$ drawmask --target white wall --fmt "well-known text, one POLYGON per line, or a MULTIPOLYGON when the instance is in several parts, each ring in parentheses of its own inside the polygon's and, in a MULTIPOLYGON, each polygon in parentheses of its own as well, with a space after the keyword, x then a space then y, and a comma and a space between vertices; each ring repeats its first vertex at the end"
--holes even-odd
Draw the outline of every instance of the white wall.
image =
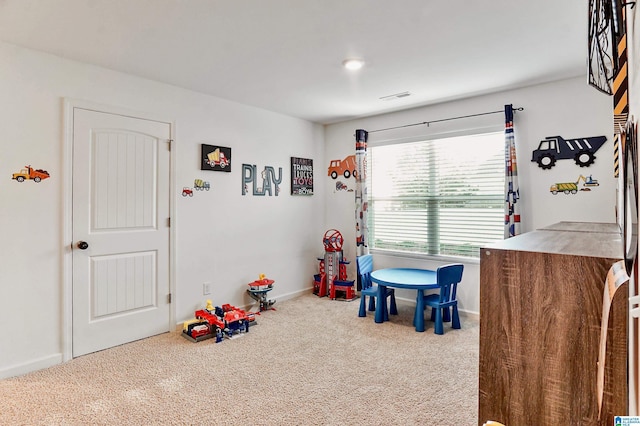
MULTIPOLYGON (((516 114, 514 120, 517 149, 523 233, 561 221, 615 222, 616 181, 613 177, 613 134, 612 99, 587 85, 586 76, 516 90, 354 120, 331 125, 326 128, 327 160, 343 158, 354 151, 354 133, 356 129, 372 130, 500 110, 508 103, 525 110, 516 114), (545 137, 555 135, 571 138, 606 135, 608 140, 597 153, 594 165, 582 169, 570 160, 559 160, 551 170, 542 170, 531 160, 532 152, 545 137), (552 183, 575 181, 580 174, 592 175, 601 185, 589 192, 580 192, 576 195, 552 194, 548 190, 552 183)), ((474 128, 504 127, 504 114, 494 114, 485 116, 437 123, 429 126, 416 126, 393 131, 370 133, 369 140, 371 144, 387 139, 445 135, 474 128)), ((327 227, 339 229, 350 243, 345 249, 345 255, 353 259, 355 255, 354 192, 335 191, 331 182, 327 188, 326 218, 327 227)), ((466 262, 463 284, 459 290, 461 309, 474 313, 479 313, 479 266, 477 262, 466 262)), ((414 266, 433 268, 442 263, 436 261, 394 257, 375 254, 376 268, 392 266, 414 266)), ((401 297, 413 300, 416 296, 409 292, 400 292, 401 297)))
POLYGON ((315 258, 322 253, 321 239, 324 221, 324 179, 316 178, 314 196, 290 196, 290 156, 312 158, 321 170, 324 162, 324 129, 320 125, 120 73, 5 44, 0 42, 0 115, 2 119, 2 154, 0 158, 0 218, 2 241, 0 245, 0 283, 2 290, 0 301, 0 378, 61 362, 63 347, 63 248, 71 242, 62 239, 65 164, 63 160, 63 99, 67 97, 157 115, 176 123, 174 194, 176 238, 175 305, 177 321, 185 320, 210 297, 215 304, 247 305, 252 301, 245 294, 246 285, 263 273, 276 281, 271 297, 277 299, 310 290, 316 267, 315 258), (243 163, 256 164, 259 170, 266 165, 283 168, 283 180, 279 197, 241 195, 243 163), (232 173, 200 172, 200 143, 232 147, 232 173), (10 175, 27 164, 50 171, 52 177, 40 183, 12 181, 10 175), (211 181, 210 192, 197 192, 193 198, 183 198, 179 193, 183 186, 192 186, 195 178, 211 181), (211 296, 202 296, 202 285, 206 280, 213 284, 211 296))
MULTIPOLYGON (((543 171, 530 161, 531 152, 544 136, 556 134, 571 137, 611 134, 611 99, 586 86, 583 78, 378 116, 323 127, 319 125, 143 79, 0 43, 0 115, 3 119, 3 154, 0 158, 0 220, 3 242, 0 246, 0 284, 4 293, 0 303, 0 378, 52 365, 62 360, 63 286, 64 247, 71 242, 63 240, 64 161, 62 152, 64 140, 63 98, 74 98, 110 106, 159 115, 176 123, 174 198, 176 235, 175 306, 177 322, 188 318, 203 304, 202 283, 209 280, 213 285, 213 303, 247 304, 246 285, 261 272, 276 280, 272 298, 283 298, 311 288, 311 277, 317 270, 316 257, 322 254, 321 236, 327 228, 338 228, 345 236, 345 256, 355 258, 353 192, 335 191, 335 182, 325 175, 329 159, 343 158, 354 152, 354 129, 373 129, 501 109, 506 102, 526 108, 515 117, 525 231, 563 220, 614 221, 615 185, 612 175, 612 146, 609 141, 598 153, 596 163, 587 170, 602 182, 597 190, 572 196, 553 196, 547 191, 551 182, 575 179, 578 169, 569 161, 561 161, 551 171, 543 171), (283 167, 282 191, 278 197, 241 196, 241 163, 283 167), (309 197, 289 196, 289 156, 314 158, 316 195, 309 197), (199 171, 200 143, 225 145, 233 148, 233 171, 229 173, 199 171), (27 164, 50 171, 52 177, 40 183, 11 181, 10 174, 27 164), (182 198, 178 192, 184 186, 191 186, 195 177, 211 181, 210 193, 198 193, 192 198, 182 198)), ((461 309, 478 312, 478 265, 468 262, 461 297, 461 309)), ((436 266, 438 262, 376 256, 377 266, 436 266)), ((451 126, 414 127, 410 132, 383 135, 393 137, 449 131, 451 126)), ((486 120, 456 121, 455 126, 487 125, 486 120)))

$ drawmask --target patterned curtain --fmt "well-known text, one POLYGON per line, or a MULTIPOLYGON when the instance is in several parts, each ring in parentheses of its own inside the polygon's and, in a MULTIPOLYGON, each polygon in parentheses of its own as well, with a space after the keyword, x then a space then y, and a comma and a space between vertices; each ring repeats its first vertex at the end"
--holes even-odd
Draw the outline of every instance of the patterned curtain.
POLYGON ((368 228, 367 223, 368 201, 368 194, 366 174, 367 168, 366 162, 367 160, 367 144, 368 132, 359 128, 356 132, 356 159, 357 173, 355 177, 356 182, 355 197, 356 241, 356 256, 368 254, 368 228))
POLYGON ((505 239, 520 234, 520 208, 518 201, 520 198, 517 171, 517 164, 513 122, 513 109, 511 104, 504 106, 505 112, 505 220, 504 235, 505 239))

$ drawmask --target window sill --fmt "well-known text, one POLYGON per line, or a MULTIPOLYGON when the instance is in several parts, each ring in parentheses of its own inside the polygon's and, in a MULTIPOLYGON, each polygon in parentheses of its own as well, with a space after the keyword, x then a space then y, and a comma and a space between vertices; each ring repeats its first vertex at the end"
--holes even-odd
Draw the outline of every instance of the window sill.
POLYGON ((370 248, 369 253, 393 257, 412 259, 426 260, 447 263, 480 264, 480 258, 470 257, 454 256, 432 255, 417 253, 399 251, 380 249, 370 248))

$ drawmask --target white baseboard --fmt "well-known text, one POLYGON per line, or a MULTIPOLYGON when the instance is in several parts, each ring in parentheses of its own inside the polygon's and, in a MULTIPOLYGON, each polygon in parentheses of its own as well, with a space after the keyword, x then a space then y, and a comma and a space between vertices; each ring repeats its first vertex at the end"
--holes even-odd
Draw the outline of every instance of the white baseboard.
POLYGON ((55 354, 11 366, 6 368, 0 369, 0 379, 8 378, 23 375, 35 371, 51 367, 62 363, 63 358, 61 353, 55 354))
POLYGON ((296 290, 296 291, 284 294, 278 296, 276 300, 284 301, 298 297, 304 294, 312 293, 313 291, 313 286, 300 290, 296 290))

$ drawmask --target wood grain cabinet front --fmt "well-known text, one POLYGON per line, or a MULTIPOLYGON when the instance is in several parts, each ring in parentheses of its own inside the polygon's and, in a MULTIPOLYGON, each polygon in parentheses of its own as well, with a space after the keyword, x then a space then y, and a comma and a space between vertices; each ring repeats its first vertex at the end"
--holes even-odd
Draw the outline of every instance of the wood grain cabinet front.
POLYGON ((480 277, 479 425, 490 419, 509 425, 613 425, 613 415, 625 415, 627 411, 627 348, 628 294, 627 283, 619 288, 613 301, 608 327, 605 387, 602 414, 599 420, 596 383, 604 284, 610 266, 622 258, 622 244, 617 224, 562 223, 521 235, 481 249, 480 277))

